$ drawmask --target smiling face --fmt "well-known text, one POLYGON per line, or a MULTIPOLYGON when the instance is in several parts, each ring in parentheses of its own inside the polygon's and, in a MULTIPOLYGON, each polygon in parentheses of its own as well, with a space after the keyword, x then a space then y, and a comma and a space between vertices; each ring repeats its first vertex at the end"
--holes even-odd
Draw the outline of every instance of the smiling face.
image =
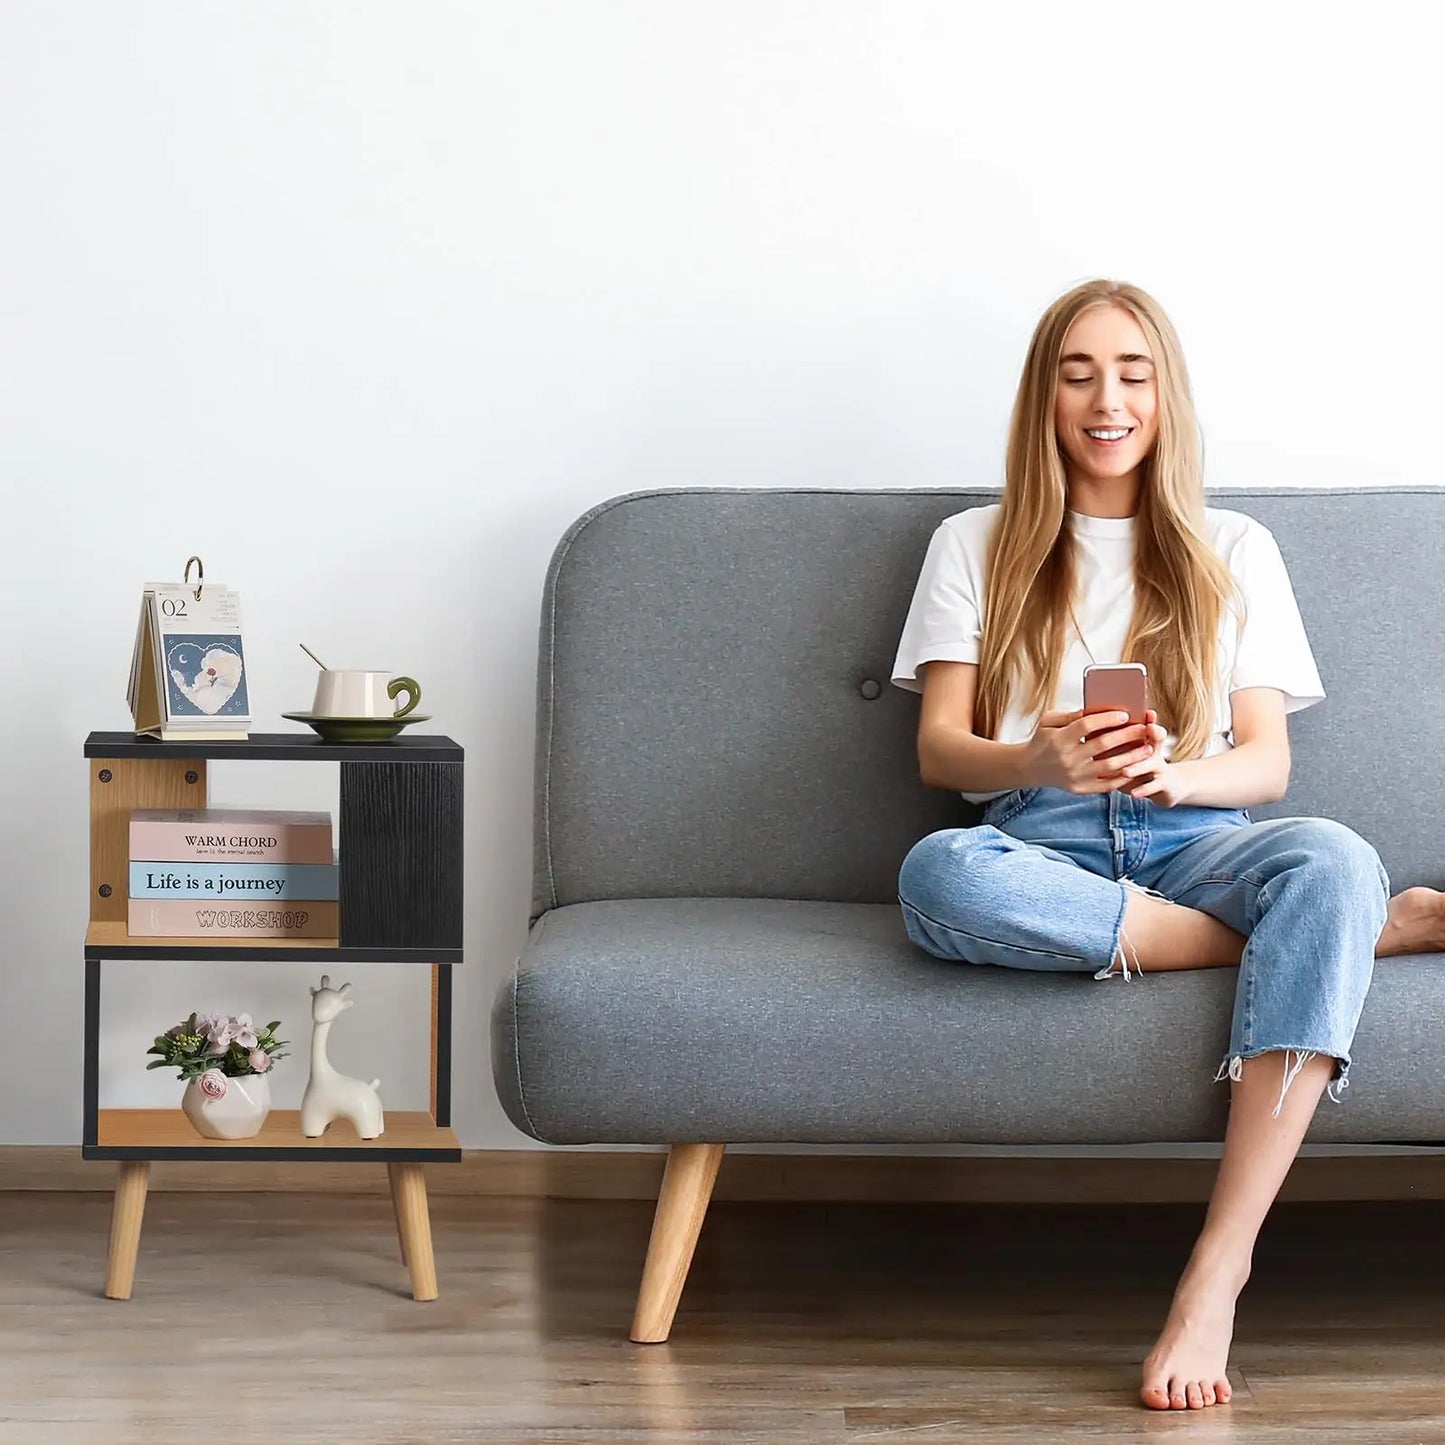
POLYGON ((1143 331, 1130 312, 1112 304, 1087 309, 1071 324, 1062 348, 1055 405, 1055 427, 1065 466, 1071 508, 1103 515, 1132 515, 1136 508, 1143 463, 1153 449, 1158 431, 1158 394, 1155 362, 1143 331))

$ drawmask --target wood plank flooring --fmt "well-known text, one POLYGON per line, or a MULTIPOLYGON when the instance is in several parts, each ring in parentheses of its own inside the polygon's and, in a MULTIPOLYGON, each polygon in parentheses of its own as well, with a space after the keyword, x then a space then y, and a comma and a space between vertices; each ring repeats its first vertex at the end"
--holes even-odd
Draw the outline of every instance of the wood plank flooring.
POLYGON ((1189 1415, 1154 1415, 1135 1406, 1137 1375, 1201 1216, 1200 1206, 713 1204, 669 1343, 642 1347, 626 1339, 652 1214, 642 1202, 434 1197, 431 1208, 441 1298, 412 1302, 381 1169, 371 1195, 153 1194, 148 1202, 132 1301, 101 1299, 110 1202, 94 1194, 0 1194, 0 1445, 102 1445, 219 1439, 328 1445, 650 1444, 827 1445, 1156 1440, 1389 1444, 1445 1441, 1445 1230, 1435 1203, 1282 1204, 1269 1222, 1239 1314, 1231 1406, 1189 1415))

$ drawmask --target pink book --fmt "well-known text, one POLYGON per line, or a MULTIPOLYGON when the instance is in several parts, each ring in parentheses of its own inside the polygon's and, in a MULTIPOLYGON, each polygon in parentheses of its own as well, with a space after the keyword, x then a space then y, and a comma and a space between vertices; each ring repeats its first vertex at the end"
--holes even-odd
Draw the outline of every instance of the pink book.
POLYGON ((128 935, 132 937, 189 937, 234 940, 250 938, 338 938, 339 909, 337 901, 319 901, 222 903, 170 898, 156 899, 141 898, 128 900, 128 935))
POLYGON ((238 809, 200 809, 192 810, 134 810, 130 816, 129 855, 131 861, 175 861, 200 860, 251 862, 331 864, 334 860, 331 821, 329 813, 238 809))

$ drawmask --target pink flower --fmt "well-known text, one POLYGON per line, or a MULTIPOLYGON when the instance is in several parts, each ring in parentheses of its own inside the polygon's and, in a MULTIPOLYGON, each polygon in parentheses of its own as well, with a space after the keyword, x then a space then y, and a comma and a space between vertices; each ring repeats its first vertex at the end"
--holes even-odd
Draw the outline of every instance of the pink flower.
POLYGON ((226 1079, 220 1071, 215 1069, 211 1069, 204 1072, 199 1079, 199 1089, 202 1094, 209 1098, 218 1100, 224 1097, 228 1087, 226 1079))
POLYGON ((249 1055, 249 1063, 251 1068, 258 1073, 264 1073, 269 1066, 270 1060, 266 1052, 258 1048, 253 1050, 249 1055))

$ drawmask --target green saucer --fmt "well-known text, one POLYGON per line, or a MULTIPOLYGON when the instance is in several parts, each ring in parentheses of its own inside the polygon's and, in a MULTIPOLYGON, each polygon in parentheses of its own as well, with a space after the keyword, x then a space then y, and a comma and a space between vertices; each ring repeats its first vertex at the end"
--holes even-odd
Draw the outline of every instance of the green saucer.
POLYGON ((289 712, 281 714, 285 718, 305 723, 316 731, 325 741, 339 743, 351 742, 370 743, 388 740, 396 736, 408 725, 430 720, 428 715, 410 714, 403 717, 361 718, 327 717, 304 712, 289 712))

